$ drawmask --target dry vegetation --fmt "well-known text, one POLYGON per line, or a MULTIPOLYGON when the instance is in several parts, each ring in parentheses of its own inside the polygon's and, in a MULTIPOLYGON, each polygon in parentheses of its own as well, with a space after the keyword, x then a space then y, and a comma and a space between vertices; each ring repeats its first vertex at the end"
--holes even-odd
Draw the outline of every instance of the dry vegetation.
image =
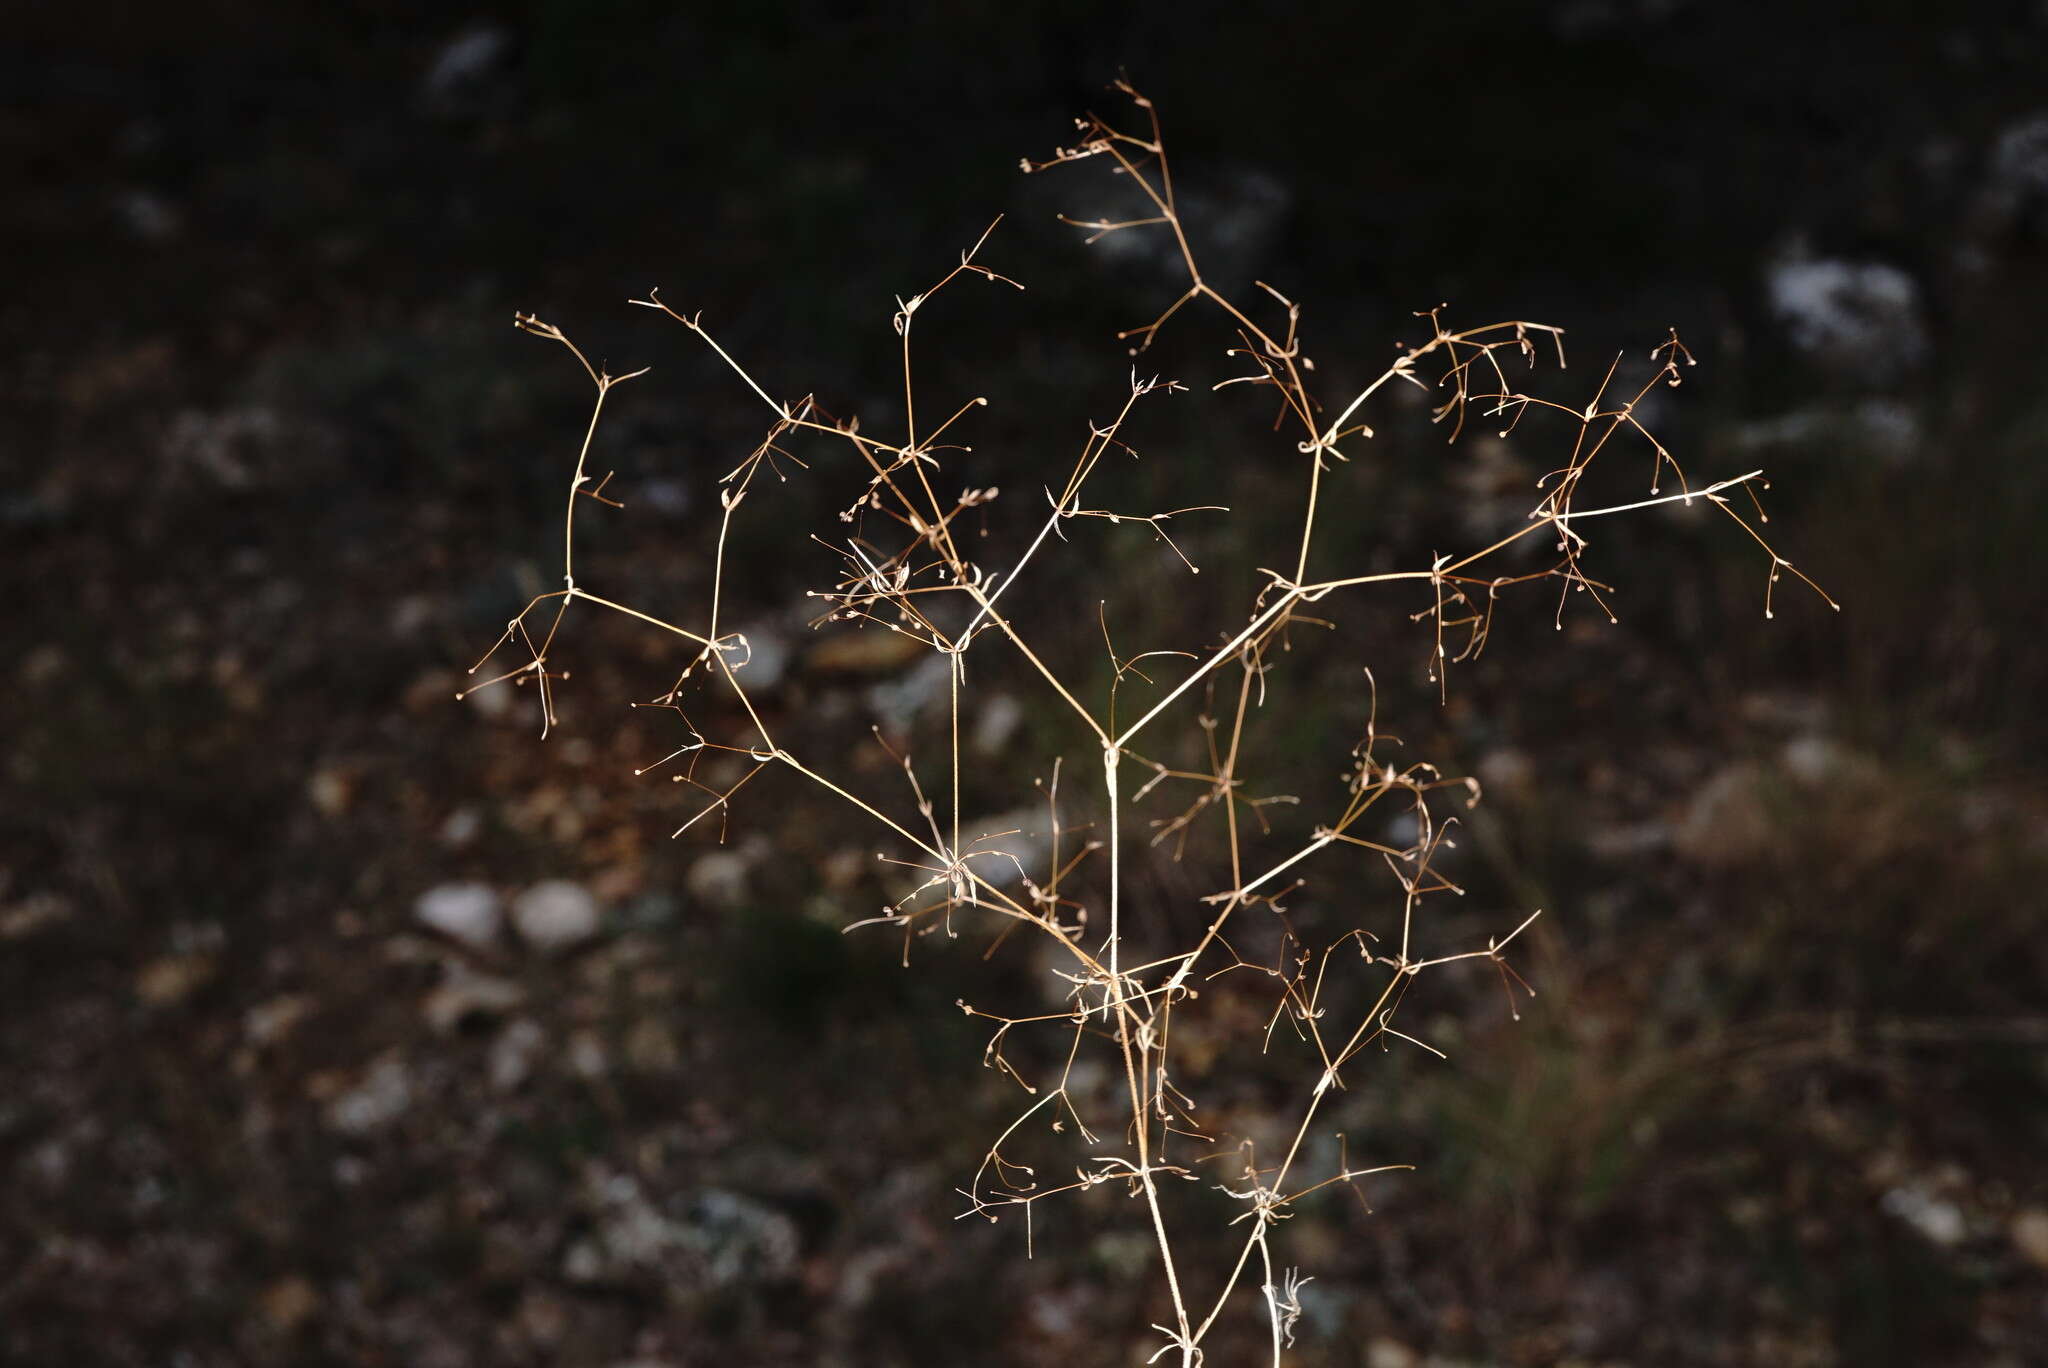
POLYGON ((1443 864, 1480 785, 1413 757, 1381 725, 1373 663, 1358 661, 1357 692, 1316 722, 1341 750, 1342 784, 1330 792, 1279 793, 1257 745, 1262 701, 1298 637, 1334 628, 1322 605, 1373 589, 1411 618, 1425 678, 1444 697, 1455 667, 1485 650, 1496 611, 1536 601, 1560 629, 1573 611, 1614 618, 1615 589, 1591 555, 1603 518, 1680 505, 1714 509, 1761 549, 1765 616, 1786 575, 1820 590, 1764 539, 1759 470, 1694 483, 1646 425, 1645 400, 1693 363, 1675 331, 1651 351, 1647 378, 1623 384, 1619 360, 1571 403, 1530 393, 1527 378, 1565 363, 1561 328, 1519 319, 1459 328, 1440 306, 1417 314, 1425 334, 1369 382, 1325 402, 1300 334, 1302 307, 1270 284, 1235 298, 1207 278, 1183 220, 1155 109, 1126 85, 1129 119, 1080 119, 1078 140, 1027 172, 1093 161, 1142 195, 1143 214, 1067 219, 1091 234, 1166 233, 1185 271, 1185 289, 1152 321, 1122 334, 1140 363, 1162 329, 1220 325, 1239 370, 1209 402, 1270 407, 1275 441, 1299 466, 1300 523, 1245 602, 1224 585, 1201 650, 1115 640, 1117 603, 1208 586, 1174 531, 1231 514, 1196 487, 1167 509, 1098 507, 1101 471, 1141 454, 1126 433, 1135 414, 1184 388, 1134 369, 1119 409, 1083 434, 1071 467, 1051 478, 1025 467, 1000 487, 963 487, 957 460, 989 395, 927 395, 917 379, 918 324, 966 278, 1023 288, 987 262, 1000 254, 993 226, 935 285, 896 304, 903 426, 885 436, 810 399, 775 399, 765 359, 731 356, 700 316, 650 293, 642 303, 690 329, 767 411, 767 435, 720 480, 719 517, 694 550, 715 564, 709 599, 674 619, 637 605, 631 590, 576 579, 580 501, 618 507, 588 458, 612 389, 644 372, 612 376, 553 325, 523 314, 518 326, 570 350, 598 392, 563 514, 562 586, 529 602, 474 671, 473 690, 508 683, 540 692, 545 735, 567 667, 572 608, 622 614, 682 642, 680 670, 635 706, 672 715, 675 750, 641 767, 695 793, 678 828, 745 820, 753 780, 782 770, 863 812, 914 890, 848 926, 899 930, 906 964, 920 936, 973 937, 995 955, 1011 940, 1036 939, 1056 980, 1054 1011, 961 1001, 990 1030, 985 1059, 1022 1090, 1018 1112, 963 1181, 964 1215, 1018 1220, 1028 1246, 1038 1204, 1093 1188, 1124 1194, 1157 1259, 1159 1360, 1199 1364, 1226 1316, 1257 1315, 1276 1364, 1286 1355, 1311 1275, 1287 1257, 1285 1221, 1306 1197, 1414 1163, 1415 1155, 1352 1153, 1320 1123, 1333 1091, 1372 1084, 1366 1050, 1437 1051, 1400 1012, 1425 970, 1496 976, 1510 1008, 1533 991, 1510 957, 1541 908, 1528 907, 1478 941, 1451 938, 1434 910, 1463 891, 1443 864), (791 539, 790 557, 829 547, 838 576, 813 592, 822 633, 891 632, 945 660, 948 721, 935 759, 874 728, 901 783, 884 793, 788 738, 797 729, 748 694, 749 642, 722 613, 730 531, 792 479, 840 481, 839 525, 791 539), (1344 464, 1368 451, 1370 405, 1398 385, 1426 391, 1451 441, 1473 423, 1507 434, 1526 420, 1554 459, 1524 519, 1423 564, 1386 570, 1331 563, 1318 537, 1344 464), (1038 757, 1037 830, 984 829, 962 803, 962 698, 991 686, 1035 692, 1077 744, 1038 757), (1032 642, 1033 571, 1104 536, 1157 539, 1184 584, 1096 583, 1102 597, 1051 606, 1098 621, 1109 667, 1105 692, 1032 642), (1228 1132, 1194 1095, 1222 1036, 1285 1060, 1295 1079, 1292 1120, 1268 1140, 1228 1132), (1199 935, 1168 943, 1130 910, 1152 866, 1137 857, 1140 837, 1226 882, 1198 893, 1199 935), (1285 901, 1311 869, 1356 888, 1349 925, 1301 925, 1285 901), (1212 1216, 1217 1191, 1234 1202, 1235 1260, 1196 1266, 1177 1235, 1212 1216))

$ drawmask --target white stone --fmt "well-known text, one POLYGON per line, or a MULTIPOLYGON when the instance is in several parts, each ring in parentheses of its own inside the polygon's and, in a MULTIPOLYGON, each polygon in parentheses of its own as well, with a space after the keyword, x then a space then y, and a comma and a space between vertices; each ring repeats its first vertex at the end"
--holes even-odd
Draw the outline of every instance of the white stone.
POLYGON ((1881 1200, 1882 1208, 1912 1227, 1932 1243, 1946 1247, 1959 1243, 1967 1233, 1964 1215, 1956 1205, 1918 1186, 1902 1186, 1887 1192, 1881 1200))
POLYGON ((502 920, 499 898, 493 889, 481 882, 442 884, 421 895, 415 903, 415 917, 423 924, 465 944, 480 948, 488 946, 497 936, 502 920))
POLYGON ((328 1120, 335 1128, 349 1134, 362 1134, 382 1126, 402 1115, 409 1108, 412 1098, 411 1079, 403 1059, 395 1053, 381 1057, 356 1087, 334 1098, 328 1108, 328 1120))
POLYGON ((1923 361, 1928 345, 1918 285, 1903 269, 1881 262, 1806 257, 1796 252, 1768 268, 1767 284, 1771 308, 1785 326, 1794 346, 1833 366, 1880 384, 1923 361))
POLYGON ((1368 1346, 1367 1361, 1371 1368, 1415 1368, 1421 1361, 1420 1356, 1405 1344, 1386 1337, 1376 1337, 1368 1346))
POLYGON ((2048 194, 2048 111, 2029 116, 2009 125, 1998 134, 1991 154, 1987 192, 1993 208, 2004 216, 2010 216, 2030 197, 2048 194))
POLYGON ((459 848, 472 842, 481 831, 483 822, 482 814, 473 806, 463 806, 452 811, 442 825, 440 834, 443 842, 449 846, 459 848))
POLYGON ((972 742, 975 752, 984 757, 995 757, 1004 750, 1025 718, 1024 707, 1010 694, 997 694, 985 703, 975 721, 972 742))
POLYGON ((499 1091, 509 1091, 518 1087, 530 1073, 535 1059, 545 1042, 545 1034, 540 1026, 531 1020, 522 1019, 507 1026, 493 1043, 489 1058, 489 1069, 492 1086, 499 1091))
POLYGON ((866 691, 866 701, 887 734, 898 735, 906 733, 927 709, 939 704, 949 696, 952 661, 947 656, 934 654, 926 657, 903 676, 874 683, 866 691))
POLYGON ((790 641, 779 629, 767 623, 756 623, 741 632, 745 644, 727 655, 726 659, 742 687, 752 693, 764 693, 774 690, 785 676, 793 654, 790 641))
POLYGON ((590 939, 598 933, 601 922, 600 911, 594 897, 579 884, 565 880, 547 880, 528 888, 515 899, 512 909, 512 921, 520 936, 531 945, 543 951, 560 950, 590 939))
POLYGON ((479 23, 466 28, 443 46, 422 82, 422 95, 430 107, 445 110, 455 109, 471 101, 481 89, 496 76, 509 55, 512 44, 511 34, 502 27, 487 23, 479 23))
POLYGON ((511 682, 501 682, 466 693, 464 697, 481 715, 490 720, 504 720, 511 714, 515 700, 511 682))
POLYGON ((694 899, 713 907, 732 909, 744 903, 748 897, 751 871, 756 861, 766 853, 764 845, 757 837, 750 837, 735 847, 712 850, 697 858, 686 875, 686 887, 694 899))

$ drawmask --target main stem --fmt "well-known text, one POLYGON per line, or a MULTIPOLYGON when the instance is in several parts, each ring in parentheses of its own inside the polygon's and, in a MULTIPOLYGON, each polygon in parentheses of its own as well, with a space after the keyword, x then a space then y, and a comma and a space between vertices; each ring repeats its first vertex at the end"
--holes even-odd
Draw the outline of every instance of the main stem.
POLYGON ((1115 1013, 1133 1109, 1133 1128, 1138 1154, 1137 1171, 1158 1245, 1172 1301, 1184 1368, 1190 1368, 1197 1362, 1189 1332, 1189 1322, 1151 1165, 1149 1123, 1150 1047, 1143 1036, 1137 1036, 1130 1013, 1125 1008, 1124 986, 1120 971, 1121 846, 1118 771, 1120 748, 1112 742, 1104 743, 1104 778, 1109 811, 1110 891, 1107 1006, 1115 1013))

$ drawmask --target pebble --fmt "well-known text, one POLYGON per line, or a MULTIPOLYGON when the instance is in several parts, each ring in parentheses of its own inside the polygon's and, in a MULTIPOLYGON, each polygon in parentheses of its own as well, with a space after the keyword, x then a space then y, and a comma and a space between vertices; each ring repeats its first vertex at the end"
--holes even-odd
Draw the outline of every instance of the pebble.
POLYGON ((1922 1186, 1901 1186, 1886 1193, 1880 1203, 1883 1209, 1906 1223, 1931 1242, 1944 1248, 1958 1243, 1968 1234, 1964 1214, 1955 1204, 1936 1196, 1922 1186))
POLYGON ((276 1042, 288 1033, 307 1013, 313 1005, 313 1000, 305 994, 288 994, 271 999, 248 1010, 244 1018, 245 1035, 250 1045, 261 1048, 276 1042))
POLYGON ((497 1017, 518 1006, 524 1000, 524 991, 519 985, 509 980, 477 974, 458 963, 452 966, 446 980, 425 995, 421 1010, 429 1025, 437 1032, 448 1033, 473 1017, 497 1017))
POLYGON ((609 1063, 602 1041, 593 1030, 583 1029, 577 1031, 570 1037, 566 1054, 570 1070, 579 1077, 587 1079, 601 1078, 608 1071, 609 1063))
POLYGON ((502 26, 480 22, 462 30, 442 47, 421 83, 422 102, 436 113, 463 112, 475 103, 483 89, 501 77, 512 48, 512 34, 502 26))
POLYGON ((421 895, 415 903, 415 917, 423 924, 462 943, 479 948, 487 947, 497 938, 502 919, 499 897, 487 884, 471 882, 442 884, 421 895))
POLYGON ((27 936, 56 925, 69 918, 73 910, 70 902, 55 894, 39 893, 0 909, 0 940, 11 940, 27 936))
POLYGON ((547 880, 529 887, 514 900, 511 919, 520 936, 536 949, 546 952, 562 950, 588 940, 597 934, 601 925, 600 911, 594 897, 579 884, 566 880, 547 880))
POLYGON ((332 819, 345 815, 353 796, 353 785, 345 772, 332 768, 316 771, 307 782, 307 797, 314 809, 324 817, 332 819))
POLYGON ((509 680, 478 689, 463 696, 483 716, 494 721, 508 719, 511 715, 514 703, 513 685, 509 680))
POLYGON ((1476 764, 1476 773, 1488 795, 1496 794, 1512 802, 1530 802, 1537 796, 1538 766, 1526 752, 1512 747, 1499 747, 1481 756, 1476 764))
POLYGON ((1919 288, 1911 275, 1888 263, 1803 256, 1796 248, 1767 269, 1767 286, 1772 312, 1783 322, 1795 348, 1879 384, 1896 378, 1922 362, 1929 348, 1919 288))
POLYGON ((693 898, 710 906, 727 909, 738 907, 747 899, 752 867, 765 852, 765 844, 751 836, 735 847, 709 851, 695 860, 686 876, 686 888, 693 898))
POLYGON ((1025 718, 1024 706, 1010 694, 997 694, 984 704, 974 722, 972 745, 975 752, 984 757, 992 758, 1002 754, 1025 718))
POLYGON ((263 1317, 279 1334, 289 1335, 295 1333, 303 1323, 320 1308, 320 1300, 317 1289, 302 1275, 290 1275, 278 1279, 265 1288, 259 1299, 263 1317))
POLYGON ((512 1023, 494 1040, 489 1057, 490 1084, 498 1091, 510 1091, 517 1088, 530 1074, 535 1060, 545 1043, 545 1033, 537 1023, 523 1019, 512 1023))
POLYGON ((393 1052, 378 1059, 357 1086, 335 1097, 328 1105, 327 1114, 330 1125, 346 1134, 359 1135, 381 1127, 404 1113, 412 1102, 411 1078, 404 1060, 393 1052))
POLYGON ((726 657, 741 685, 751 693, 763 693, 774 690, 786 675, 793 653, 791 642, 778 628, 766 623, 757 623, 744 630, 745 646, 726 657))
POLYGON ((212 980, 217 970, 217 964, 211 955, 203 953, 189 953, 164 956, 152 961, 139 972, 135 981, 135 992, 145 1007, 160 1008, 175 1006, 212 980))
POLYGON ((866 701, 886 732, 893 735, 905 734, 928 708, 943 707, 949 692, 952 668, 950 658, 932 653, 902 675, 875 683, 865 691, 866 701))
POLYGON ((2048 1209, 2028 1208, 2016 1214, 2010 1226, 2010 1238, 2016 1250, 2037 1268, 2048 1271, 2048 1209))
POLYGON ((443 842, 452 847, 459 848, 467 845, 475 839, 481 830, 483 821, 482 814, 473 806, 462 806, 452 811, 442 825, 440 835, 443 842))
POLYGON ((1400 1342, 1384 1336, 1373 1339, 1368 1347, 1367 1362, 1370 1368, 1417 1368, 1423 1360, 1414 1350, 1400 1342))

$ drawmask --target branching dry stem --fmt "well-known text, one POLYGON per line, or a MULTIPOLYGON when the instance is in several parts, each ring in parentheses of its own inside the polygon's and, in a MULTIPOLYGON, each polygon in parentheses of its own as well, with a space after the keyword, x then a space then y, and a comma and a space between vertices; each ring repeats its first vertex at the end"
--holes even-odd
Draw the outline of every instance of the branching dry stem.
POLYGON ((996 1023, 984 1060, 1033 1098, 989 1147, 963 1190, 969 1216, 1023 1211, 1028 1253, 1036 1202, 1119 1183, 1140 1199, 1163 1276, 1162 1356, 1197 1365, 1234 1297, 1261 1305, 1273 1364, 1291 1343, 1304 1276, 1277 1268, 1271 1242, 1300 1202, 1323 1189, 1408 1165, 1349 1167, 1289 1189, 1321 1111, 1370 1044, 1437 1049, 1393 1024, 1420 974, 1483 960, 1493 965, 1515 1011, 1515 988, 1535 993, 1505 956, 1538 912, 1477 948, 1443 944, 1427 914, 1439 896, 1464 892, 1438 865, 1455 841, 1457 817, 1437 812, 1446 792, 1476 805, 1479 786, 1425 762, 1389 763, 1372 672, 1365 670, 1364 731, 1335 797, 1252 796, 1250 739, 1290 625, 1318 625, 1301 611, 1338 593, 1397 585, 1422 592, 1428 679, 1445 692, 1452 667, 1482 651, 1503 590, 1547 579, 1559 584, 1558 626, 1575 592, 1612 619, 1615 590, 1586 571, 1591 521, 1676 504, 1703 504, 1728 515, 1768 556, 1767 615, 1782 571, 1813 584, 1761 536, 1760 470, 1693 486, 1643 422, 1642 401, 1694 362, 1674 333, 1650 354, 1656 371, 1629 397, 1612 398, 1617 365, 1579 406, 1536 397, 1511 380, 1549 351, 1563 367, 1562 329, 1521 319, 1453 328, 1442 305, 1418 313, 1427 335, 1333 409, 1316 397, 1300 331, 1301 307, 1269 284, 1240 304, 1206 278, 1186 233, 1156 109, 1125 82, 1117 83, 1138 116, 1138 133, 1092 115, 1078 121, 1081 138, 1026 171, 1103 157, 1150 208, 1139 217, 1068 219, 1091 236, 1166 230, 1187 284, 1153 321, 1122 334, 1137 355, 1194 304, 1219 312, 1247 372, 1219 386, 1273 389, 1306 478, 1298 532, 1243 614, 1186 668, 1156 665, 1191 653, 1161 648, 1118 657, 1104 606, 1099 618, 1114 682, 1099 715, 1010 614, 1010 591, 1082 518, 1164 541, 1190 575, 1197 564, 1162 528, 1170 518, 1229 514, 1212 503, 1135 513, 1084 506, 1085 490, 1111 451, 1138 455, 1122 434, 1139 402, 1183 387, 1132 372, 1115 418, 1090 427, 1065 478, 1044 484, 1048 513, 1031 521, 1006 569, 978 564, 954 531, 962 513, 996 503, 999 492, 952 479, 953 448, 935 444, 990 402, 984 395, 946 403, 946 420, 924 431, 912 327, 963 276, 1024 288, 980 261, 995 224, 930 288, 895 303, 904 423, 897 443, 825 414, 813 400, 778 401, 702 322, 650 293, 644 301, 696 335, 770 412, 765 439, 723 479, 702 616, 674 622, 585 588, 574 579, 577 496, 617 507, 585 470, 606 397, 623 380, 595 367, 558 328, 521 313, 517 326, 568 348, 598 390, 567 490, 560 589, 529 601, 471 674, 509 647, 525 658, 482 683, 532 684, 541 692, 543 736, 557 727, 555 658, 571 605, 587 602, 679 639, 685 653, 674 682, 645 706, 675 713, 686 740, 638 775, 683 760, 675 779, 710 798, 675 834, 717 811, 721 823, 760 774, 784 770, 851 807, 896 847, 880 863, 922 873, 922 886, 853 925, 891 924, 909 935, 985 915, 994 951, 1018 928, 1045 936, 1059 952, 1064 1010, 1010 1015, 960 1003, 969 1016, 996 1023), (804 731, 746 685, 752 646, 722 628, 731 529, 761 470, 810 469, 788 446, 796 438, 841 449, 857 491, 840 519, 857 530, 830 541, 845 573, 810 596, 827 605, 818 627, 903 633, 947 662, 946 786, 928 797, 907 751, 896 753, 916 817, 897 812, 776 739, 804 731), (1453 442, 1475 414, 1509 435, 1533 411, 1572 425, 1564 462, 1542 478, 1527 520, 1479 547, 1399 570, 1311 572, 1327 483, 1375 435, 1360 413, 1397 380, 1433 394, 1453 442), (1277 1164, 1258 1169, 1243 1150, 1241 1246, 1233 1264, 1211 1280, 1182 1265, 1167 1177, 1193 1181, 1205 1137, 1176 1078, 1175 1020, 1206 992, 1244 992, 1262 981, 1273 988, 1262 1051, 1283 1019, 1307 1049, 1310 1068, 1292 1136, 1277 1164), (963 811, 962 723, 970 679, 1008 672, 1077 722, 1101 767, 1093 837, 1074 848, 1061 814, 1059 754, 1045 789, 1049 855, 1036 875, 963 811), (1194 797, 1152 830, 1229 885, 1201 896, 1201 934, 1183 948, 1136 954, 1129 909, 1150 868, 1130 845, 1124 811, 1171 789, 1194 797), (1354 919, 1318 946, 1304 941, 1281 904, 1312 869, 1335 868, 1348 890, 1353 866, 1387 868, 1399 898, 1322 911, 1354 919), (1648 496, 1611 503, 1583 498, 1597 458, 1618 438, 1648 443, 1653 471, 1648 496), (1087 1147, 1071 1181, 1043 1184, 1019 1153, 1036 1118, 1087 1147), (1033 1084, 1007 1052, 1014 1032, 1066 1032, 1057 1082, 1033 1084), (1276 963, 1249 963, 1232 948, 1232 927, 1263 907, 1281 922, 1283 950, 1276 963), (1081 1086, 1075 1065, 1094 1044, 1107 1045, 1123 1082, 1116 1103, 1081 1086), (1491 574, 1482 568, 1531 538, 1547 539, 1554 559, 1540 569, 1491 574), (719 752, 745 765, 742 777, 714 788, 695 779, 698 759, 719 752), (696 708, 738 729, 713 742, 681 711, 684 697, 696 708), (1133 721, 1117 716, 1122 687, 1154 694, 1133 721), (1124 1121, 1097 1134, 1081 1115, 1113 1104, 1124 1121), (1388 839, 1384 823, 1399 810, 1412 837, 1388 839), (1152 734, 1191 720, 1190 744, 1152 734), (1752 521, 1726 495, 1739 487, 1751 499, 1752 521))

